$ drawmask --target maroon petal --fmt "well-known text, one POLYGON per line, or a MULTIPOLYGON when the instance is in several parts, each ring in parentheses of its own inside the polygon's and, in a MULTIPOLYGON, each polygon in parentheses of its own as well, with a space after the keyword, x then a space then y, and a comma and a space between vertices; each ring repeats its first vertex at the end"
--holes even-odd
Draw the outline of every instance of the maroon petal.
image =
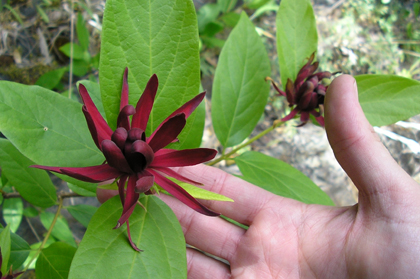
POLYGON ((163 167, 153 167, 153 171, 154 170, 167 175, 167 176, 172 177, 180 181, 196 185, 201 185, 203 184, 185 177, 179 174, 173 170, 169 168, 163 167))
POLYGON ((201 102, 205 96, 206 92, 202 92, 189 101, 187 102, 178 109, 175 111, 170 115, 158 126, 156 130, 158 130, 170 119, 175 116, 179 114, 185 114, 185 119, 187 119, 201 102))
POLYGON ((131 149, 131 153, 139 153, 143 155, 146 160, 146 167, 150 164, 151 164, 154 159, 154 153, 151 147, 145 142, 141 140, 137 140, 132 144, 131 149))
POLYGON ((127 233, 130 244, 133 249, 139 252, 143 252, 143 250, 139 249, 137 246, 132 240, 130 231, 129 220, 126 221, 127 227, 127 233))
POLYGON ((202 92, 183 105, 178 109, 171 114, 167 119, 168 119, 178 114, 184 113, 185 115, 186 120, 198 106, 201 103, 205 96, 206 92, 202 92))
POLYGON ((153 174, 152 174, 146 170, 139 174, 137 174, 137 178, 138 178, 136 182, 135 191, 138 193, 142 193, 146 192, 153 186, 154 182, 154 178, 153 174))
POLYGON ((216 156, 217 152, 216 150, 204 148, 195 148, 197 149, 174 150, 170 150, 162 149, 157 152, 153 161, 151 167, 155 166, 164 167, 174 167, 189 166, 194 165, 208 161, 212 159, 216 156))
POLYGON ((288 79, 286 86, 286 97, 289 104, 290 105, 296 104, 295 92, 295 88, 293 83, 291 79, 288 79))
POLYGON ((128 137, 128 133, 126 129, 122 127, 120 127, 116 129, 111 137, 111 139, 121 150, 123 149, 125 144, 128 137))
POLYGON ((286 97, 286 92, 283 91, 279 89, 275 83, 274 82, 273 80, 272 83, 272 84, 274 88, 279 94, 280 95, 286 97))
POLYGON ((117 225, 114 229, 118 228, 128 220, 134 209, 139 197, 139 194, 135 192, 135 187, 137 179, 137 175, 131 175, 128 180, 126 194, 124 202, 123 210, 122 215, 118 221, 117 225))
POLYGON ((295 116, 299 111, 297 108, 294 108, 287 116, 281 119, 282 123, 283 122, 293 119, 295 116))
POLYGON ((137 141, 135 140, 140 140, 145 141, 146 139, 146 138, 145 134, 143 130, 139 128, 133 128, 129 131, 128 135, 128 139, 132 142, 137 141))
POLYGON ((109 140, 103 140, 102 145, 103 153, 109 165, 117 169, 123 173, 129 173, 129 174, 133 172, 128 163, 124 155, 121 150, 113 141, 109 140))
POLYGON ((324 118, 321 114, 321 113, 318 112, 314 110, 314 111, 309 112, 315 117, 315 118, 319 124, 323 127, 325 127, 324 118))
POLYGON ((69 176, 83 181, 95 183, 104 181, 115 178, 122 174, 116 169, 106 164, 102 164, 104 165, 77 168, 75 167, 52 167, 36 165, 30 166, 37 168, 46 170, 58 173, 67 175, 69 176))
POLYGON ((128 67, 126 67, 123 76, 123 82, 121 95, 120 106, 120 111, 126 106, 128 105, 129 101, 129 95, 128 76, 128 67))
POLYGON ((98 147, 103 139, 110 139, 113 132, 96 107, 89 95, 86 88, 81 84, 79 86, 79 92, 83 100, 84 104, 83 111, 85 115, 89 128, 93 137, 95 133, 94 139, 98 147), (93 129, 96 131, 92 134, 93 129))
POLYGON ((132 128, 139 128, 143 130, 146 130, 147 125, 150 113, 152 109, 154 101, 158 87, 158 79, 155 73, 149 80, 143 93, 136 106, 136 112, 133 116, 132 121, 132 128))
POLYGON ((130 128, 129 116, 135 114, 135 110, 133 106, 129 105, 126 105, 126 106, 122 108, 118 116, 117 123, 117 127, 122 127, 126 129, 127 131, 131 129, 130 128))
POLYGON ((155 175, 155 179, 156 183, 176 198, 191 208, 202 214, 210 216, 219 216, 220 214, 214 212, 208 209, 198 202, 198 201, 182 188, 178 185, 170 180, 157 173, 152 173, 155 175))
POLYGON ((124 207, 125 195, 125 184, 128 178, 128 175, 122 175, 119 180, 118 183, 118 189, 121 202, 124 207))
POLYGON ((155 153, 156 152, 170 143, 176 138, 185 126, 186 122, 185 113, 180 114, 172 117, 172 118, 165 120, 166 122, 160 125, 147 140, 148 143, 155 153))
POLYGON ((301 112, 301 116, 300 119, 302 123, 301 125, 298 126, 301 126, 302 124, 306 124, 304 123, 308 122, 309 118, 309 112, 301 112))

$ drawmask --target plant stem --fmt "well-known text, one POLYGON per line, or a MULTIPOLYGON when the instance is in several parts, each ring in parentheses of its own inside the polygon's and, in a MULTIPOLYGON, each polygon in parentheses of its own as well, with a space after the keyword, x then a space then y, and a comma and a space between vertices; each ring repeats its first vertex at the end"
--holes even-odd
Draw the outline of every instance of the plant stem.
POLYGON ((59 198, 59 203, 57 211, 51 224, 49 229, 48 230, 44 239, 40 246, 37 250, 35 255, 34 256, 24 269, 23 272, 25 272, 29 267, 32 263, 38 256, 48 240, 51 234, 63 206, 63 200, 60 196, 59 198))
POLYGON ((235 148, 231 151, 225 154, 223 154, 218 158, 213 161, 209 162, 208 165, 211 166, 216 164, 223 160, 227 159, 228 158, 232 155, 234 154, 241 149, 245 147, 264 136, 285 122, 279 121, 275 121, 272 126, 271 126, 259 134, 255 136, 247 141, 241 144, 235 148))

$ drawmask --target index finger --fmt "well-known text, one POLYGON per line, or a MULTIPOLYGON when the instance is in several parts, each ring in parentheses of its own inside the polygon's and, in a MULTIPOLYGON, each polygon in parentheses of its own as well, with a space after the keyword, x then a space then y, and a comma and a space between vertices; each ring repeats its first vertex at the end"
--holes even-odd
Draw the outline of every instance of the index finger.
POLYGON ((177 170, 180 174, 198 182, 203 183, 203 186, 199 186, 209 191, 217 193, 233 199, 235 202, 215 201, 201 200, 200 202, 216 212, 218 212, 227 217, 246 225, 250 225, 255 216, 272 198, 286 199, 275 195, 261 188, 225 172, 219 169, 201 164, 195 166, 180 168, 177 170))

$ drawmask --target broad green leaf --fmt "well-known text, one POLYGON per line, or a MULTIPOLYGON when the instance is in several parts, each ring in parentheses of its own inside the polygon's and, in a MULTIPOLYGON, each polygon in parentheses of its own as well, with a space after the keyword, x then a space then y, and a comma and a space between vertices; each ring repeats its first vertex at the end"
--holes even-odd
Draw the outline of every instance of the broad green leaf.
POLYGON ((238 144, 251 134, 262 114, 267 101, 269 90, 269 83, 265 82, 265 78, 270 75, 270 62, 265 48, 252 23, 244 12, 243 12, 238 23, 229 36, 221 52, 215 74, 212 97, 212 109, 211 113, 214 129, 218 139, 224 147, 229 147, 238 144))
POLYGON ((245 7, 249 8, 250 9, 257 9, 266 4, 271 0, 245 0, 244 3, 245 7))
POLYGON ((359 101, 365 114, 371 125, 378 126, 388 125, 398 121, 407 119, 415 115, 420 114, 420 82, 415 80, 392 75, 360 75, 355 77, 356 78, 359 95, 359 101))
POLYGON ((23 155, 6 139, 0 139, 0 165, 3 171, 7 176, 10 182, 21 195, 26 200, 32 204, 44 208, 52 206, 56 203, 57 196, 56 195, 56 190, 49 177, 45 171, 38 169, 28 167, 35 164, 23 155))
POLYGON ((19 198, 12 198, 8 199, 5 199, 3 203, 3 218, 10 228, 11 232, 16 232, 18 229, 20 225, 22 219, 23 213, 23 203, 21 199, 19 198))
POLYGON ((82 13, 78 13, 76 25, 77 36, 80 46, 81 47, 83 51, 87 51, 89 47, 89 32, 86 27, 86 22, 84 21, 82 13))
MULTIPOLYGON (((13 266, 13 270, 17 269, 21 266, 28 256, 30 251, 30 247, 28 243, 22 238, 18 235, 13 233, 10 234, 11 242, 11 249, 10 254, 9 263, 7 267, 9 270, 10 266, 13 266)), ((0 233, 1 233, 5 230, 4 229, 0 229, 0 233)), ((0 245, 1 247, 1 242, 0 245)))
POLYGON ((82 77, 86 75, 89 70, 90 66, 90 63, 84 60, 74 60, 73 63, 73 74, 79 77, 82 77))
POLYGON ((0 244, 2 260, 1 266, 1 270, 2 274, 6 274, 8 271, 8 264, 11 252, 11 233, 8 225, 0 234, 0 244))
POLYGON ((239 168, 245 180, 261 187, 275 194, 304 202, 310 204, 315 204, 334 205, 334 204, 327 194, 324 192, 307 177, 298 170, 286 163, 277 159, 258 152, 248 151, 235 158, 235 161, 239 168))
POLYGON ((77 167, 89 166, 101 164, 105 159, 93 142, 81 109, 82 105, 49 90, 36 86, 29 86, 0 80, 0 130, 23 155, 38 164, 50 166, 77 167))
MULTIPOLYGON (((85 56, 83 48, 79 45, 77 44, 73 44, 73 59, 81 60, 84 59, 84 55, 85 56)), ((59 50, 69 57, 71 56, 71 43, 67 43, 59 48, 59 50)))
MULTIPOLYGON (((116 126, 119 110, 123 73, 126 66, 129 70, 128 79, 130 94, 130 104, 135 105, 143 92, 147 82, 153 74, 157 74, 159 81, 159 87, 153 110, 150 117, 146 134, 150 135, 165 118, 178 108, 197 94, 200 82, 199 42, 196 17, 194 6, 191 0, 156 0, 152 1, 132 0, 107 0, 105 9, 103 23, 99 77, 101 88, 102 99, 109 124, 114 130, 116 126)), ((180 142, 185 141, 185 131, 179 137, 180 142)), ((193 135, 189 133, 188 137, 196 137, 201 139, 201 134, 193 135)), ((191 115, 189 122, 194 120, 191 115)))
POLYGON ((92 217, 97 210, 98 209, 97 207, 83 204, 78 204, 80 205, 75 205, 66 207, 66 208, 71 215, 79 222, 84 226, 87 227, 92 217))
POLYGON ((144 279, 167 278, 187 278, 187 269, 185 241, 180 224, 170 208, 155 196, 143 196, 140 200, 147 210, 137 206, 130 218, 130 228, 132 239, 143 252, 136 252, 129 244, 125 225, 118 229, 113 229, 121 215, 122 209, 119 196, 109 200, 100 207, 92 218, 84 237, 74 257, 70 270, 69 279, 114 278, 140 278, 144 279))
POLYGON ((49 89, 53 89, 57 87, 57 86, 60 82, 65 72, 69 70, 68 67, 64 67, 54 70, 52 70, 46 73, 39 77, 35 84, 36 85, 49 89))
MULTIPOLYGON (((59 240, 63 241, 75 247, 77 247, 76 243, 74 239, 71 231, 65 218, 60 215, 57 219, 53 229, 52 230, 51 234, 53 236, 59 240)), ((40 214, 40 218, 41 222, 45 228, 45 229, 49 230, 50 227, 54 218, 54 214, 51 212, 43 212, 40 214)))
MULTIPOLYGON (((199 186, 196 186, 188 183, 182 182, 173 178, 168 178, 173 181, 180 186, 192 196, 197 199, 209 200, 226 201, 233 202, 234 200, 225 196, 204 189, 199 186)), ((163 190, 163 191, 167 193, 167 192, 163 190)))
POLYGON ((42 250, 39 256, 37 261, 35 270, 37 279, 67 279, 72 259, 76 251, 76 248, 66 243, 60 242, 55 242, 48 247, 42 250))
POLYGON ((288 79, 295 80, 300 69, 305 64, 312 53, 317 51, 317 31, 315 18, 312 6, 310 0, 282 0, 276 17, 277 35, 277 49, 282 86, 285 87, 288 79))

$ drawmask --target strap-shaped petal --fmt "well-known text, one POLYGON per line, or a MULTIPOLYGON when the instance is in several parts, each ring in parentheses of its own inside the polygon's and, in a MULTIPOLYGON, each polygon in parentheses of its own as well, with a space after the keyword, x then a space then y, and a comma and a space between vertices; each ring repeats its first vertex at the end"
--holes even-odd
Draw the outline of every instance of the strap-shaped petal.
POLYGON ((283 122, 290 120, 295 117, 295 115, 300 111, 296 108, 294 108, 288 115, 281 119, 282 123, 283 122))
POLYGON ((221 214, 212 211, 201 204, 198 201, 182 188, 180 186, 156 172, 151 173, 154 174, 156 183, 176 198, 191 208, 202 214, 210 216, 218 216, 221 214))
POLYGON ((121 110, 118 116, 117 123, 117 127, 122 127, 126 129, 127 131, 130 130, 130 125, 129 116, 135 114, 135 110, 133 106, 129 105, 125 105, 121 110))
POLYGON ((217 155, 217 151, 213 149, 203 148, 195 148, 197 149, 174 150, 162 149, 157 152, 153 161, 151 167, 155 166, 164 167, 174 167, 189 166, 194 165, 208 161, 212 159, 217 155))
POLYGON ((173 117, 179 114, 183 114, 185 115, 185 119, 187 119, 197 107, 201 102, 205 96, 206 92, 202 92, 187 102, 175 111, 164 120, 158 127, 155 131, 159 129, 163 125, 173 117))
POLYGON ((147 140, 147 142, 153 150, 155 152, 166 146, 174 140, 179 134, 185 126, 186 122, 185 114, 181 113, 170 118, 165 122, 159 126, 147 140))
POLYGON ((129 177, 127 185, 126 195, 125 197, 122 215, 118 221, 117 225, 114 229, 118 228, 128 220, 134 209, 139 197, 139 194, 135 192, 135 187, 137 179, 137 176, 138 175, 134 174, 129 177))
POLYGON ((103 139, 110 139, 113 132, 107 123, 99 112, 89 95, 86 88, 81 83, 79 86, 79 92, 83 100, 84 104, 83 110, 91 133, 93 128, 95 129, 97 134, 95 142, 98 147, 103 139), (91 116, 89 120, 85 115, 91 116))
POLYGON ((148 119, 153 106, 154 101, 158 87, 158 79, 155 73, 149 80, 143 93, 136 106, 136 112, 133 116, 132 121, 132 128, 139 128, 143 130, 146 130, 148 119))
POLYGON ((179 174, 175 171, 169 168, 165 167, 152 167, 154 168, 149 168, 149 170, 152 169, 155 171, 162 173, 170 177, 172 177, 180 181, 185 182, 191 184, 198 185, 202 185, 202 183, 192 180, 179 174))
POLYGON ((120 107, 120 111, 126 106, 129 104, 129 95, 128 76, 128 68, 126 67, 124 71, 123 77, 123 81, 121 94, 120 107))
POLYGON ((103 153, 109 165, 117 169, 123 173, 129 174, 133 173, 133 172, 128 163, 124 155, 121 150, 113 141, 109 140, 103 140, 102 145, 103 153))
POLYGON ((36 165, 30 166, 37 168, 46 170, 58 173, 67 175, 76 179, 88 182, 95 183, 102 182, 107 180, 116 178, 121 175, 121 172, 107 164, 102 165, 86 167, 52 167, 36 165))

